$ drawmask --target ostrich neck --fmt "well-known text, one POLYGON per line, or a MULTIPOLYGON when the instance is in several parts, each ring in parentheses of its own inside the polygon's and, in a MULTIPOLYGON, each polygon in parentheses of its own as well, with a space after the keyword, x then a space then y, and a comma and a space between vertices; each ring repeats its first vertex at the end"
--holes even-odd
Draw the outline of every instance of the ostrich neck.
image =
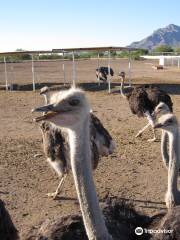
POLYGON ((180 136, 178 128, 172 132, 168 132, 169 138, 169 160, 168 177, 168 191, 175 193, 178 191, 177 186, 177 182, 179 169, 180 161, 180 151, 179 147, 180 147, 179 143, 180 139, 179 138, 180 136))
POLYGON ((121 77, 121 81, 120 92, 123 98, 127 98, 126 97, 124 93, 124 77, 121 77))
POLYGON ((82 123, 82 122, 77 125, 69 130, 70 149, 71 159, 71 165, 77 193, 79 201, 86 232, 88 236, 89 240, 108 240, 112 239, 107 230, 103 217, 102 213, 100 209, 92 174, 91 157, 89 125, 89 115, 86 120, 82 123))
POLYGON ((42 94, 44 95, 45 104, 49 104, 49 93, 42 94))
POLYGON ((168 141, 169 143, 168 138, 169 140, 168 135, 166 131, 162 130, 161 141, 161 151, 163 162, 166 168, 168 169, 169 165, 169 161, 168 146, 168 141))

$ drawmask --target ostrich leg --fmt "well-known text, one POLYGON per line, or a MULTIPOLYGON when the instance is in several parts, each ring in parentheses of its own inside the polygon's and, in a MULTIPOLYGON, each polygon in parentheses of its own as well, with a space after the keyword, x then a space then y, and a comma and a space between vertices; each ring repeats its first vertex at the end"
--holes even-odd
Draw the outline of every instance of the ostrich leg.
POLYGON ((51 193, 47 193, 48 198, 49 197, 52 197, 54 200, 57 196, 61 191, 63 187, 65 180, 67 176, 67 174, 65 174, 61 179, 55 192, 51 193))
POLYGON ((144 127, 137 133, 135 137, 137 137, 141 136, 144 131, 150 126, 151 126, 153 130, 153 134, 155 136, 151 139, 148 139, 148 143, 149 142, 157 141, 155 140, 157 139, 154 127, 154 120, 150 113, 148 111, 143 114, 146 116, 146 117, 148 121, 148 124, 144 127))
POLYGON ((154 137, 151 139, 146 140, 149 142, 155 142, 157 140, 156 133, 155 129, 152 128, 153 133, 154 137))
POLYGON ((136 138, 141 136, 144 131, 148 128, 150 128, 148 127, 152 125, 149 123, 146 125, 140 130, 139 131, 136 135, 135 138, 136 136, 136 138))

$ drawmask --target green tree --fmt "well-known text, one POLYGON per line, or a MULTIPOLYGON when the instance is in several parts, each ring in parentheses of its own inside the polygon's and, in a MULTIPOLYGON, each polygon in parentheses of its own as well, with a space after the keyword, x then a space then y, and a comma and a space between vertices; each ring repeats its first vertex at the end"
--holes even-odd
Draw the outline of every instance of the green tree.
POLYGON ((156 47, 154 51, 155 52, 173 52, 174 51, 172 47, 168 45, 161 45, 157 47, 156 47))
POLYGON ((175 48, 174 52, 175 50, 175 52, 180 53, 180 47, 176 48, 175 48))
POLYGON ((146 49, 138 49, 140 50, 132 51, 129 53, 129 51, 121 51, 117 53, 117 56, 121 58, 128 58, 130 53, 131 60, 132 59, 135 60, 143 60, 141 57, 141 55, 146 55, 148 54, 148 50, 146 49))

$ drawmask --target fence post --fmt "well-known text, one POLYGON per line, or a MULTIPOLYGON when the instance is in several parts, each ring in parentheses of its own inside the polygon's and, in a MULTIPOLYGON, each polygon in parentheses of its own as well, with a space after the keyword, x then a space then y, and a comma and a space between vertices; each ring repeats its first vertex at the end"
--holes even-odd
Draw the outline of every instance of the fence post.
POLYGON ((63 71, 64 85, 66 84, 66 78, 65 65, 64 52, 63 53, 63 63, 62 67, 63 71))
POLYGON ((73 87, 77 86, 76 85, 75 80, 76 82, 76 74, 75 61, 74 50, 72 53, 73 67, 73 87))
POLYGON ((34 65, 34 61, 33 54, 31 55, 32 59, 32 75, 33 87, 33 91, 35 91, 35 74, 34 65))
POLYGON ((129 49, 129 52, 128 63, 129 61, 128 66, 128 75, 129 81, 129 85, 131 88, 131 83, 132 85, 131 80, 131 54, 129 49))
MULTIPOLYGON (((99 66, 100 68, 99 61, 99 51, 98 54, 98 71, 99 73, 99 66)), ((100 78, 98 73, 98 85, 100 86, 100 78)))
POLYGON ((110 59, 111 61, 110 57, 111 59, 110 49, 108 52, 108 92, 111 93, 111 81, 110 68, 110 59))
POLYGON ((4 65, 5 77, 5 81, 6 91, 8 91, 8 82, 7 69, 6 61, 6 57, 4 55, 4 65))

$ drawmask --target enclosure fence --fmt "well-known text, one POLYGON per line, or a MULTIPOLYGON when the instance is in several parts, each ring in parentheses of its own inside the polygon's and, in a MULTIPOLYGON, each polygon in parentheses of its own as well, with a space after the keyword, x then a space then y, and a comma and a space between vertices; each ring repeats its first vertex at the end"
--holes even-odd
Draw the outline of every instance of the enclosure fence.
POLYGON ((114 58, 110 55, 114 51, 128 51, 129 55, 127 62, 127 68, 128 75, 129 85, 131 85, 131 51, 138 50, 133 48, 115 47, 102 47, 98 48, 78 48, 54 49, 50 51, 21 51, 0 53, 1 60, 0 63, 0 86, 4 86, 5 90, 17 90, 20 85, 22 90, 31 90, 35 91, 38 87, 44 84, 69 84, 76 86, 79 81, 81 75, 89 78, 85 74, 86 70, 93 72, 94 79, 99 86, 101 83, 99 77, 96 80, 95 73, 95 69, 103 65, 108 67, 107 86, 108 92, 111 93, 111 86, 112 76, 110 75, 110 71, 114 58), (76 59, 76 55, 83 51, 97 51, 97 57, 92 59, 92 68, 84 61, 84 66, 82 66, 81 62, 84 59, 76 59), (13 56, 21 56, 26 54, 30 55, 30 59, 26 60, 19 60, 15 61, 13 56), (51 55, 55 54, 60 57, 57 59, 45 60, 41 57, 48 54, 51 55), (107 53, 105 58, 101 58, 99 54, 103 52, 107 53), (82 72, 80 75, 80 71, 84 72, 84 76, 82 72))

